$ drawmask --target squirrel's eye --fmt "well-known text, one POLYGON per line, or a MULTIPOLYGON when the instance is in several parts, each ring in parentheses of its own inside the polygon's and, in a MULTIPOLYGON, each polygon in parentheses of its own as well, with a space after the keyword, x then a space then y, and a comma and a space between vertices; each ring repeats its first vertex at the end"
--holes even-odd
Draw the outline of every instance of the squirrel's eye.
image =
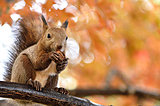
POLYGON ((48 33, 47 38, 51 38, 51 35, 49 34, 48 33))
POLYGON ((68 38, 69 37, 66 37, 66 41, 68 38))

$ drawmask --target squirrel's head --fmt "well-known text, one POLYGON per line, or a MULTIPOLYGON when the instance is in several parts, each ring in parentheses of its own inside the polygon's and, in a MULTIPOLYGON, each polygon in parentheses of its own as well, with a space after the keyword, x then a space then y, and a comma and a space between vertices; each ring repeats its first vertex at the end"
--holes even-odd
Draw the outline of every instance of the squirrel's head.
POLYGON ((43 48, 44 49, 48 51, 62 51, 64 54, 66 47, 66 42, 68 38, 68 36, 66 34, 66 29, 68 25, 68 20, 65 21, 60 28, 57 28, 48 26, 48 25, 43 15, 42 14, 42 18, 41 16, 43 23, 43 35, 41 39, 41 44, 43 48))

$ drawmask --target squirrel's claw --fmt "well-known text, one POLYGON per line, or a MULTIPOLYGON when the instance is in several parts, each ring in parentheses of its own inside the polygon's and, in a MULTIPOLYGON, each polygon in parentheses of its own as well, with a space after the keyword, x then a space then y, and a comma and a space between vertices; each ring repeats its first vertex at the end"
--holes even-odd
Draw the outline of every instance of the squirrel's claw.
POLYGON ((61 63, 57 63, 56 68, 57 72, 59 73, 66 68, 66 67, 68 63, 68 58, 64 59, 61 63))
POLYGON ((60 54, 55 52, 53 52, 50 57, 50 59, 54 61, 55 63, 59 63, 63 61, 64 58, 60 57, 60 54))
POLYGON ((65 58, 65 57, 64 53, 60 52, 52 52, 52 54, 50 54, 50 59, 54 61, 56 63, 56 67, 57 73, 59 73, 66 68, 66 67, 68 63, 68 58, 65 58))
POLYGON ((38 91, 42 91, 42 88, 41 83, 35 80, 33 80, 30 78, 27 82, 27 84, 33 87, 38 91))
POLYGON ((54 91, 64 94, 68 95, 69 93, 69 91, 64 88, 59 88, 55 87, 54 90, 54 91))

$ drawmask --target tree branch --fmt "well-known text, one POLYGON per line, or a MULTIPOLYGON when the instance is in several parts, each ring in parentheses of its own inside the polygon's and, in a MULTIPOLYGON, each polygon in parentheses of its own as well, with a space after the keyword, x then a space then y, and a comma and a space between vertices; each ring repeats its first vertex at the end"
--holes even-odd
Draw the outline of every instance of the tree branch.
POLYGON ((149 97, 160 100, 160 93, 159 93, 155 91, 148 91, 141 89, 133 88, 132 86, 132 90, 130 89, 123 90, 117 89, 79 89, 74 90, 70 91, 70 92, 71 95, 65 95, 54 91, 49 91, 45 89, 43 89, 43 92, 40 92, 36 91, 31 87, 23 84, 19 84, 10 82, 6 82, 0 81, 0 97, 3 97, 16 99, 27 100, 31 100, 31 101, 43 104, 51 105, 55 105, 76 106, 100 106, 102 105, 95 104, 90 101, 86 99, 82 99, 77 97, 73 97, 76 96, 80 96, 79 97, 85 96, 96 95, 108 95, 106 96, 115 95, 132 95, 145 98, 145 97, 149 97), (72 95, 75 95, 73 96, 71 96, 72 95))
POLYGON ((11 82, 6 82, 0 81, 0 97, 11 98, 15 99, 28 100, 33 100, 31 101, 36 102, 38 103, 57 106, 61 105, 70 106, 76 105, 77 106, 100 106, 102 105, 95 104, 90 101, 89 100, 76 97, 69 95, 60 94, 60 93, 54 91, 50 91, 43 89, 43 92, 39 92, 34 90, 32 87, 22 84, 15 83, 11 82))

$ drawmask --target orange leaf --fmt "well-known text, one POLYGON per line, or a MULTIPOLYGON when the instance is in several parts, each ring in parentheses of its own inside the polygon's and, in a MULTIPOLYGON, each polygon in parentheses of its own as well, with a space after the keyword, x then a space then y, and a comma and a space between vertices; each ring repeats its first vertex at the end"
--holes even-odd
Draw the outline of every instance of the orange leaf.
POLYGON ((32 7, 32 3, 36 0, 24 0, 27 6, 32 7))
POLYGON ((48 10, 51 9, 53 4, 56 3, 52 0, 47 0, 45 4, 42 5, 42 11, 46 13, 50 11, 48 10))

